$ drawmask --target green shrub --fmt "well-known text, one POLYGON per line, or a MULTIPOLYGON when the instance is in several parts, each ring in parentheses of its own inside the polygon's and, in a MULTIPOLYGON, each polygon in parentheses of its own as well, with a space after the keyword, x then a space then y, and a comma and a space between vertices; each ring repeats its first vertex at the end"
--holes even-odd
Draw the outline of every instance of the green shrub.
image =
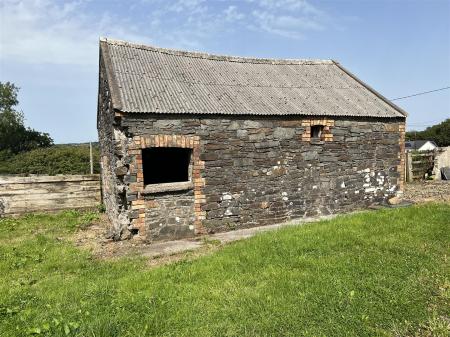
MULTIPOLYGON (((41 148, 18 154, 0 162, 0 174, 44 174, 48 175, 65 174, 90 174, 89 144, 83 144, 81 145, 57 145, 46 148, 41 148)), ((94 173, 100 173, 99 156, 99 150, 97 144, 93 149, 94 173)))

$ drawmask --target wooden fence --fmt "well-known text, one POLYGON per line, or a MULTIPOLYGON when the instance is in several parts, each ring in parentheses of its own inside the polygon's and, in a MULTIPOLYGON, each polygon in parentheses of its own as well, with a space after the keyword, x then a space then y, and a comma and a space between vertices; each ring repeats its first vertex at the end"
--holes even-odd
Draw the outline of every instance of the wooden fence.
POLYGON ((426 175, 431 175, 434 169, 437 151, 420 151, 422 152, 414 151, 407 151, 406 154, 406 163, 405 167, 406 171, 406 181, 411 182, 414 180, 420 180, 425 179, 426 175))
POLYGON ((100 175, 60 175, 52 176, 34 175, 25 177, 17 176, 0 176, 0 216, 11 215, 17 215, 31 212, 52 211, 67 209, 94 208, 101 203, 100 175))

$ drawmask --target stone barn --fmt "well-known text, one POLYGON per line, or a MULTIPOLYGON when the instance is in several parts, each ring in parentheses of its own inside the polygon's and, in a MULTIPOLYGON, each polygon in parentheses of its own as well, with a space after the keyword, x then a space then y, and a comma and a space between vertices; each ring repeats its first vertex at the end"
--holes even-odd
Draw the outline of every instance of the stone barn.
POLYGON ((183 238, 201 234, 283 222, 292 219, 356 210, 386 200, 402 191, 404 172, 404 137, 406 113, 333 60, 291 60, 233 57, 164 49, 101 38, 100 45, 98 112, 98 128, 101 153, 103 200, 112 225, 111 235, 117 240, 134 236, 149 241, 183 238))

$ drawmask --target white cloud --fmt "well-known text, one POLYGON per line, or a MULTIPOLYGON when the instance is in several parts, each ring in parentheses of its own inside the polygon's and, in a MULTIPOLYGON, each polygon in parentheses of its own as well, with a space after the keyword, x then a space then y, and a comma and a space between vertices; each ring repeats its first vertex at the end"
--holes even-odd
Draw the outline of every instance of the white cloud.
POLYGON ((246 16, 246 15, 239 11, 236 6, 230 5, 232 6, 227 7, 224 11, 225 16, 225 20, 229 22, 235 22, 241 20, 243 20, 246 16))
POLYGON ((169 2, 167 9, 169 11, 173 11, 179 13, 183 13, 188 12, 191 14, 198 14, 203 13, 207 10, 204 6, 205 2, 205 0, 179 0, 172 3, 169 2))
POLYGON ((328 18, 326 14, 305 0, 262 0, 258 1, 250 0, 246 0, 258 7, 252 11, 252 16, 255 22, 248 25, 250 29, 263 31, 289 38, 299 39, 304 38, 307 31, 319 31, 325 29, 328 18))
POLYGON ((85 11, 85 1, 73 1, 60 4, 45 0, 30 0, 26 1, 10 0, 3 0, 0 7, 1 15, 1 31, 0 36, 1 58, 12 60, 16 62, 35 63, 90 65, 95 65, 98 61, 98 40, 100 35, 109 35, 134 40, 143 40, 142 36, 134 32, 130 25, 122 25, 120 20, 106 13, 99 17, 89 15, 89 11, 85 11), (122 27, 128 27, 125 31, 122 27))
POLYGON ((157 10, 151 10, 149 14, 149 20, 152 24, 152 32, 156 38, 156 42, 162 42, 169 47, 203 49, 208 39, 216 38, 230 32, 237 33, 248 30, 267 33, 293 39, 304 38, 309 31, 318 31, 326 29, 328 18, 326 14, 305 0, 224 0, 220 1, 190 0, 179 0, 172 2, 161 0, 142 0, 155 6, 157 10))
POLYGON ((316 20, 303 16, 298 17, 289 15, 273 15, 266 11, 258 11, 256 10, 252 12, 256 25, 251 28, 261 30, 286 37, 299 39, 303 37, 305 32, 313 30, 317 31, 325 28, 321 23, 316 20))
MULTIPOLYGON (((275 9, 280 10, 295 11, 299 11, 305 14, 321 14, 322 12, 305 0, 260 0, 257 2, 261 7, 273 10, 275 9)), ((252 0, 249 1, 253 2, 252 0)))
POLYGON ((209 41, 228 33, 238 34, 247 30, 267 33, 295 39, 303 38, 308 32, 326 29, 327 15, 305 0, 229 0, 217 1, 195 0, 142 0, 129 5, 120 1, 112 2, 93 2, 89 0, 69 0, 65 1, 47 0, 0 0, 0 59, 31 64, 68 64, 96 66, 98 59, 98 37, 104 36, 143 43, 152 43, 166 47, 186 49, 205 49, 209 41), (115 10, 118 15, 110 14, 115 10))

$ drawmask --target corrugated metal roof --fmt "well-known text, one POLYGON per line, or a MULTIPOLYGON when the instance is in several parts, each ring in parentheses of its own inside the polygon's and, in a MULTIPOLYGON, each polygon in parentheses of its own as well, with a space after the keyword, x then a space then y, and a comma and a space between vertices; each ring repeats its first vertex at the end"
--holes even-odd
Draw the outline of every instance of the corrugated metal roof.
POLYGON ((301 115, 334 116, 405 117, 406 113, 359 80, 333 60, 282 60, 245 58, 213 55, 156 48, 108 39, 101 39, 101 49, 112 88, 114 108, 127 113, 174 113, 235 115, 239 114, 258 115, 301 115))

